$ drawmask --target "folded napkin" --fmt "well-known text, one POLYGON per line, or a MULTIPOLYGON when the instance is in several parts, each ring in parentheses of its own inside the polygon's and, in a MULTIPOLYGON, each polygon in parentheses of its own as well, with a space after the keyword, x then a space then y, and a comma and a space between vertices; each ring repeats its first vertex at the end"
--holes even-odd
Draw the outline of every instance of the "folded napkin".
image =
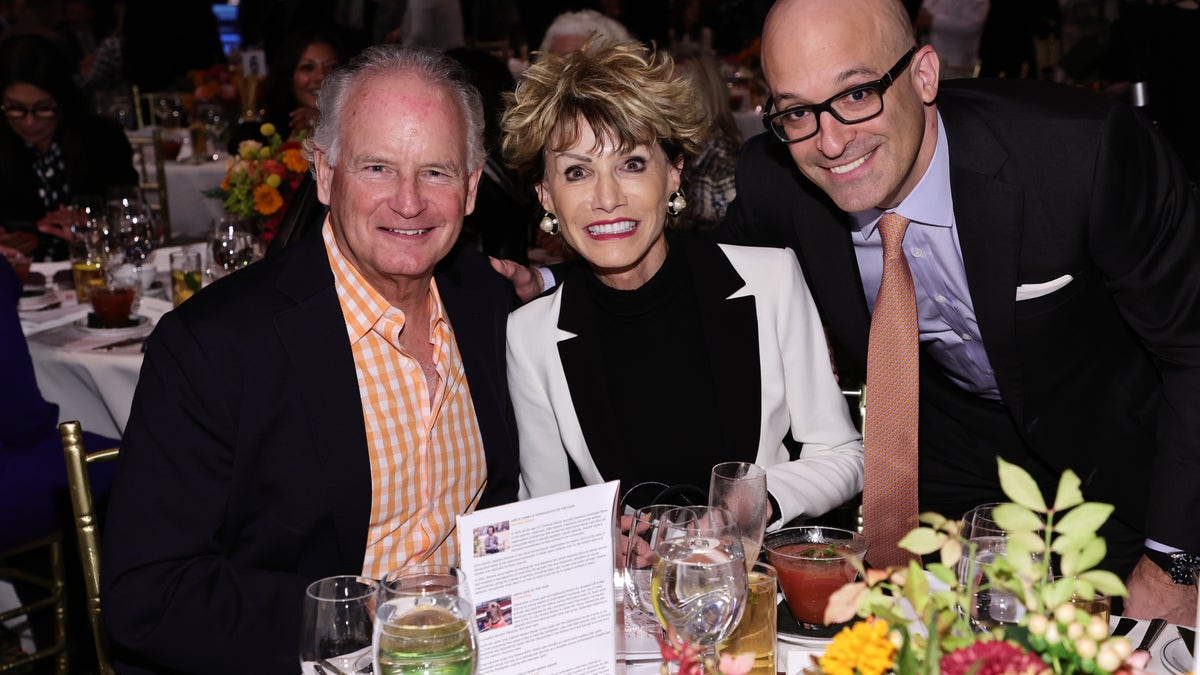
POLYGON ((72 302, 64 301, 62 305, 58 308, 24 312, 19 313, 23 333, 26 337, 67 325, 86 317, 91 310, 90 305, 81 305, 74 301, 74 291, 56 291, 61 294, 67 294, 71 296, 72 302))

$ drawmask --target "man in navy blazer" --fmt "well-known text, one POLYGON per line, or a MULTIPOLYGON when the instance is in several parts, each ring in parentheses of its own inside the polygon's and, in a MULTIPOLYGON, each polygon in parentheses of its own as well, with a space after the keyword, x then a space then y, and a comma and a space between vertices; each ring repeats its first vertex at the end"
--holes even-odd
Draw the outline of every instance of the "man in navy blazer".
POLYGON ((903 245, 916 287, 920 341, 920 505, 955 517, 972 505, 1000 498, 995 456, 1019 463, 1049 489, 1067 467, 1081 476, 1085 497, 1117 507, 1108 527, 1108 568, 1128 576, 1127 614, 1189 623, 1194 619, 1195 589, 1184 583, 1200 552, 1200 533, 1190 520, 1200 509, 1200 249, 1196 201, 1180 163, 1157 134, 1132 108, 1064 87, 1016 81, 938 82, 939 59, 931 47, 916 48, 908 20, 897 0, 780 0, 769 15, 763 33, 763 68, 772 96, 767 112, 778 126, 748 142, 739 161, 736 198, 722 232, 731 242, 794 248, 847 377, 864 378, 871 311, 879 286, 882 254, 875 222, 892 209, 911 220, 903 245), (857 120, 865 86, 883 99, 879 114, 857 120))
MULTIPOLYGON (((350 337, 345 280, 360 279, 403 316, 403 327, 388 339, 418 378, 428 380, 432 412, 406 409, 405 415, 434 417, 425 432, 435 437, 441 418, 461 414, 439 404, 457 390, 467 412, 456 431, 469 436, 473 416, 482 450, 446 480, 479 476, 466 486, 470 509, 514 501, 518 474, 516 433, 505 373, 505 320, 515 301, 511 286, 478 254, 455 245, 464 215, 472 210, 483 159, 481 106, 458 66, 440 56, 377 46, 325 83, 320 102, 323 118, 313 142, 319 197, 332 208, 325 226, 277 254, 213 284, 164 317, 151 337, 121 453, 103 544, 103 607, 112 639, 124 651, 121 672, 297 673, 302 602, 307 584, 325 576, 363 573, 374 517, 375 459, 361 362, 350 337), (435 342, 439 297, 469 390, 446 374, 446 346, 440 361, 421 350, 435 342)), ((406 485, 421 480, 410 467, 437 449, 423 447, 421 456, 393 456, 391 498, 398 502, 406 485)), ((433 535, 433 545, 453 546, 452 519, 440 530, 426 517, 414 525, 433 535)), ((395 379, 386 395, 403 402, 411 378, 395 379)))

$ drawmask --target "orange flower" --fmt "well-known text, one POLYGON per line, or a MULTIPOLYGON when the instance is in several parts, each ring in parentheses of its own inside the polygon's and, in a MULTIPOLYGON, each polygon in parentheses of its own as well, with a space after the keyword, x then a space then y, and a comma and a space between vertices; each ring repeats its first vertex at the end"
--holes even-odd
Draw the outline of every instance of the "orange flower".
POLYGON ((255 210, 262 215, 271 215, 280 209, 283 205, 283 200, 278 190, 266 184, 262 184, 255 188, 253 194, 255 210))
POLYGON ((302 151, 298 149, 287 149, 282 154, 281 160, 288 170, 297 173, 302 173, 308 171, 309 167, 309 163, 304 157, 302 151))

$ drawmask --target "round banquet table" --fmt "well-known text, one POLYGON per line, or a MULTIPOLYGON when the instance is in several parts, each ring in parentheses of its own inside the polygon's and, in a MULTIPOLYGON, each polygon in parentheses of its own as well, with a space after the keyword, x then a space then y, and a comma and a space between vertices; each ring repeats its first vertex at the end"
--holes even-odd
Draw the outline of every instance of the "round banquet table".
MULTIPOLYGON (((108 349, 94 349, 122 340, 146 336, 165 312, 172 310, 169 294, 169 254, 181 247, 169 247, 157 250, 153 260, 162 290, 152 289, 141 298, 137 313, 148 318, 145 326, 135 329, 122 329, 119 334, 107 334, 79 328, 76 323, 86 316, 90 307, 77 304, 73 289, 54 289, 63 306, 38 312, 19 312, 31 356, 38 385, 44 398, 59 405, 59 422, 79 420, 85 430, 114 438, 122 437, 128 419, 142 363, 141 342, 108 349)), ((43 273, 47 280, 53 279, 54 273, 69 266, 69 262, 33 264, 32 271, 43 273)), ((200 250, 200 245, 192 245, 189 249, 200 250)))

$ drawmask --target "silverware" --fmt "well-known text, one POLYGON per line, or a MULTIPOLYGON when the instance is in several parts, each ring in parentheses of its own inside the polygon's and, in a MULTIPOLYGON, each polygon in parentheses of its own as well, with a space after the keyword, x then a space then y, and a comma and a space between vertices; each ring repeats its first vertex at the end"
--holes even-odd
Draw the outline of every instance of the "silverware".
POLYGON ((1167 624, 1166 618, 1156 618, 1151 620, 1141 641, 1134 651, 1149 651, 1167 624))
POLYGON ((1196 631, 1182 626, 1178 626, 1177 629, 1188 651, 1189 655, 1194 657, 1194 647, 1196 631))
POLYGON ((148 335, 144 335, 142 336, 129 338, 115 342, 95 347, 92 348, 92 351, 109 351, 121 347, 144 343, 148 337, 148 335))
POLYGON ((337 666, 330 662, 326 659, 318 657, 315 665, 333 673, 336 675, 348 675, 347 673, 337 666))
POLYGON ((1137 624, 1137 620, 1129 617, 1121 617, 1116 627, 1112 633, 1113 638, 1127 635, 1137 624))

